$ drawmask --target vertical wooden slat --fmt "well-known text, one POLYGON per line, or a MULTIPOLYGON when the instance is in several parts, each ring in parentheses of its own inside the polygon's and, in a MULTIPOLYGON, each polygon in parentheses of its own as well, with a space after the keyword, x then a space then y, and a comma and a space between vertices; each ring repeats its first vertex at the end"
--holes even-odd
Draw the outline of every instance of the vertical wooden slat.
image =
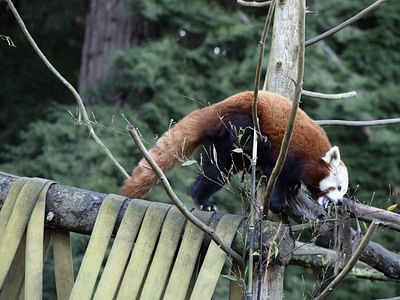
POLYGON ((102 204, 86 251, 82 263, 75 283, 71 292, 70 299, 83 300, 87 300, 91 299, 92 295, 101 266, 105 256, 106 252, 122 203, 125 198, 120 196, 110 194, 106 196, 102 204))
POLYGON ((94 300, 107 299, 114 299, 121 281, 136 237, 138 233, 145 214, 149 204, 149 202, 143 201, 132 201, 128 205, 116 236, 114 240, 112 248, 102 275, 94 296, 94 300))
MULTIPOLYGON (((207 251, 206 256, 202 265, 190 298, 193 300, 210 300, 214 291, 226 258, 226 253, 217 246, 214 241, 212 241, 207 251)), ((227 245, 231 244, 237 229, 243 217, 232 215, 224 215, 218 224, 216 230, 216 232, 227 245)))
POLYGON ((56 231, 52 233, 52 240, 54 268, 55 280, 56 284, 57 300, 65 300, 69 299, 70 295, 74 282, 73 264, 72 257, 70 236, 70 232, 60 232, 56 231))
POLYGON ((28 221, 39 194, 46 184, 47 180, 39 179, 34 178, 28 181, 22 188, 16 200, 7 224, 0 238, 0 287, 2 287, 6 276, 16 252, 21 239, 25 231, 26 225, 28 221))
POLYGON ((25 300, 42 300, 43 278, 43 262, 44 230, 45 208, 46 197, 48 189, 53 182, 48 181, 40 192, 38 199, 30 217, 29 221, 27 225, 26 234, 25 268, 25 300))
MULTIPOLYGON (((184 299, 187 294, 190 284, 191 279, 193 274, 204 237, 204 232, 190 222, 187 222, 182 240, 168 283, 163 299, 167 300, 184 299)), ((207 225, 213 213, 198 212, 198 217, 207 225)))
POLYGON ((25 234, 20 242, 19 246, 16 253, 13 261, 8 272, 6 279, 2 288, 0 291, 0 300, 17 299, 23 286, 25 273, 25 253, 26 239, 25 234))
POLYGON ((118 300, 127 299, 136 299, 139 295, 148 267, 152 257, 153 251, 156 245, 162 224, 168 211, 171 206, 159 203, 151 203, 147 211, 141 228, 129 263, 124 275, 117 298, 118 300))
POLYGON ((186 218, 180 212, 176 207, 172 207, 169 211, 164 222, 157 248, 143 288, 140 299, 146 300, 161 299, 172 265, 176 250, 178 246, 182 230, 184 226, 186 218))

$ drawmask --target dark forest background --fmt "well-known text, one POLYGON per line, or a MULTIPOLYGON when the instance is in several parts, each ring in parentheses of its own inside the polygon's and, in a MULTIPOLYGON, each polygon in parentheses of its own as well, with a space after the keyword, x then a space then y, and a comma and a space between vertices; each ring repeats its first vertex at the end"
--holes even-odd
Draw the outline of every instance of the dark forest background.
MULTIPOLYGON (((79 89, 85 101, 97 132, 129 173, 140 157, 125 129, 126 118, 140 128, 148 147, 152 145, 156 137, 167 129, 172 119, 177 120, 193 109, 218 101, 238 91, 252 89, 257 58, 257 46, 267 9, 242 8, 233 1, 195 0, 190 1, 118 0, 62 1, 56 0, 37 3, 22 0, 15 3, 34 38, 56 68, 79 89)), ((76 104, 71 94, 43 65, 21 33, 5 2, 0 2, 0 34, 11 38, 16 47, 10 47, 5 40, 0 40, 0 170, 23 176, 38 176, 56 180, 63 184, 104 192, 117 192, 124 178, 90 137, 86 128, 79 123, 76 104)), ((358 96, 349 100, 324 101, 303 97, 301 106, 315 119, 330 119, 367 120, 400 116, 400 3, 388 0, 383 6, 336 35, 306 49, 304 89, 331 93, 355 90, 358 96)), ((400 201, 400 125, 361 128, 325 127, 332 142, 339 146, 350 173, 350 195, 356 199, 385 209, 400 201)), ((306 18, 306 38, 312 37, 343 21, 371 3, 371 1, 332 1, 314 0, 307 3, 309 12, 306 18)), ((330 299, 369 299, 391 297, 400 294, 399 284, 367 281, 348 277, 330 299)), ((323 278, 311 269, 288 267, 286 276, 285 299, 309 298, 315 291, 323 278)), ((193 166, 176 168, 168 175, 178 193, 189 206, 194 206, 187 194, 196 171, 193 166)), ((241 213, 238 184, 215 195, 215 201, 222 212, 241 213)), ((381 232, 376 239, 391 250, 400 251, 400 235, 381 232)), ((165 194, 157 186, 149 196, 153 201, 167 201, 165 194)), ((85 238, 75 237, 76 261, 85 247, 85 238)), ((46 282, 46 298, 52 299, 54 292, 50 276, 46 282)), ((217 297, 224 299, 224 287, 218 290, 217 297)))

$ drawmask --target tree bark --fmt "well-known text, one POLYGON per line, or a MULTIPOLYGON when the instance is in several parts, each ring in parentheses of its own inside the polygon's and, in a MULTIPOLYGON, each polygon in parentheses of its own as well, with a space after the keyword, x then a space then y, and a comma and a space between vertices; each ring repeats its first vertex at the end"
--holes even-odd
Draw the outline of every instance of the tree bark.
MULTIPOLYGON (((302 84, 295 82, 299 71, 299 62, 305 58, 299 56, 300 47, 304 41, 304 36, 300 37, 301 29, 304 33, 304 28, 300 28, 300 24, 304 24, 305 12, 305 0, 276 0, 275 13, 273 27, 271 48, 269 58, 269 63, 263 89, 280 94, 290 99, 294 99, 296 88, 295 84, 302 84)), ((259 299, 282 299, 283 295, 283 282, 284 278, 285 264, 277 264, 269 266, 262 276, 259 294, 259 299)), ((253 286, 258 286, 256 281, 253 286)))
POLYGON ((85 95, 85 102, 90 104, 96 102, 95 98, 87 93, 90 89, 95 88, 97 84, 104 82, 107 78, 107 68, 111 62, 113 53, 117 50, 127 48, 135 44, 139 44, 151 36, 152 28, 151 24, 147 21, 131 15, 123 0, 90 0, 89 11, 86 21, 85 37, 83 46, 79 82, 79 92, 85 95))
POLYGON ((270 51, 268 67, 263 89, 280 94, 290 99, 293 99, 295 88, 294 80, 296 79, 298 62, 298 52, 297 50, 301 42, 298 37, 299 11, 299 1, 287 0, 276 0, 275 16, 273 26, 271 50, 270 51))

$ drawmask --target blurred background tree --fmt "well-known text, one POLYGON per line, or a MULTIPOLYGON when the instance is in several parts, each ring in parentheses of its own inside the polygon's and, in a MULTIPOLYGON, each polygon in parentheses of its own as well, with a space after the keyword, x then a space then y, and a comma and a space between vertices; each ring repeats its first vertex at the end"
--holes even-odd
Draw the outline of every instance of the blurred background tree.
MULTIPOLYGON (((156 137, 167 129, 172 119, 177 120, 193 109, 218 101, 238 91, 252 89, 256 62, 257 45, 267 9, 243 8, 230 1, 201 0, 183 1, 125 0, 55 1, 40 5, 20 0, 15 3, 35 39, 54 64, 80 91, 84 97, 98 133, 127 170, 131 170, 140 157, 125 129, 126 123, 121 113, 140 129, 149 148, 156 137)), ((6 5, 3 1, 0 5, 0 34, 10 36, 17 47, 13 48, 0 40, 0 78, 2 83, 0 121, 0 170, 23 176, 40 176, 56 180, 61 183, 104 192, 116 192, 124 179, 88 135, 87 130, 78 123, 76 109, 72 96, 45 68, 33 52, 20 32, 6 5)), ((304 97, 302 106, 314 119, 374 119, 400 116, 399 86, 400 76, 400 6, 393 2, 387 2, 377 10, 335 36, 307 48, 304 89, 325 92, 357 91, 359 97, 349 100, 327 102, 304 97)), ((328 127, 327 131, 333 143, 341 147, 342 156, 349 168, 352 196, 376 206, 385 208, 398 201, 400 185, 400 125, 360 128, 328 127)), ((313 0, 308 2, 309 13, 306 20, 306 37, 310 38, 350 17, 371 3, 365 0, 354 2, 339 0, 334 2, 313 0)), ((366 299, 388 297, 400 294, 400 288, 397 284, 350 279, 343 283, 331 299, 366 299)), ((307 299, 319 285, 315 282, 320 279, 314 271, 290 266, 287 270, 285 299, 299 299, 299 289, 307 299)), ((194 206, 187 194, 196 172, 195 166, 176 168, 169 176, 178 193, 189 206, 194 206)), ((241 212, 240 189, 234 185, 215 195, 215 201, 222 212, 241 212)), ((381 233, 377 239, 390 249, 399 250, 400 236, 381 233)), ((168 201, 160 188, 155 188, 149 196, 151 200, 168 201)), ((225 299, 223 289, 217 292, 219 299, 225 299)), ((51 285, 46 296, 52 299, 51 285)))

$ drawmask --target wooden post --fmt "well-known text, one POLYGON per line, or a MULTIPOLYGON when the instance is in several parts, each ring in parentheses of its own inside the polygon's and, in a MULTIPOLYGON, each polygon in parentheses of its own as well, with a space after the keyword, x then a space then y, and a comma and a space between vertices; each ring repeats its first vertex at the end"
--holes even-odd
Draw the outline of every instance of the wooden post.
POLYGON ((273 28, 272 37, 272 42, 267 73, 264 84, 263 89, 280 94, 292 100, 293 98, 295 87, 294 81, 297 74, 298 48, 300 43, 298 31, 299 19, 304 17, 305 11, 300 17, 300 7, 305 7, 305 0, 277 0, 276 4, 273 28))
MULTIPOLYGON (((304 36, 299 35, 300 24, 304 24, 305 10, 305 0, 276 0, 275 14, 274 19, 271 50, 270 52, 268 69, 264 84, 263 89, 280 94, 290 99, 293 99, 296 84, 302 84, 295 82, 297 77, 299 56, 300 43, 304 43, 304 36)), ((285 265, 284 261, 279 264, 270 265, 263 274, 261 280, 259 299, 282 299, 285 265)), ((254 282, 254 287, 257 288, 258 284, 254 282)))

